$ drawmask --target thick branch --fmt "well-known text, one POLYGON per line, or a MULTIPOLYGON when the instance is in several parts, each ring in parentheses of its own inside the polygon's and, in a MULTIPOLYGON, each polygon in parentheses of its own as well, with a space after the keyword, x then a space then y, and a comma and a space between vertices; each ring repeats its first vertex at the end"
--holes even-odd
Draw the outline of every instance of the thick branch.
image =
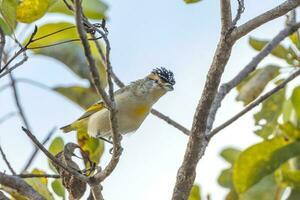
POLYGON ((20 178, 13 176, 7 175, 1 172, 0 173, 0 184, 13 189, 15 190, 22 195, 23 195, 29 199, 34 200, 45 200, 40 194, 33 189, 33 188, 20 178))
POLYGON ((274 19, 284 15, 290 11, 294 9, 299 5, 300 5, 300 0, 287 0, 287 1, 272 9, 252 19, 240 26, 235 29, 232 33, 232 37, 235 41, 236 40, 242 37, 253 30, 262 25, 274 19))
POLYGON ((193 124, 191 132, 184 157, 183 163, 179 169, 177 174, 176 183, 174 188, 172 200, 185 200, 187 199, 195 179, 196 173, 196 167, 199 160, 203 155, 205 151, 208 142, 205 134, 207 118, 214 98, 218 88, 220 81, 221 76, 223 73, 226 64, 230 56, 231 50, 233 44, 228 42, 225 35, 223 35, 220 40, 207 76, 207 79, 198 105, 195 113, 194 118, 193 124))
POLYGON ((254 101, 247 106, 241 111, 235 115, 227 121, 222 124, 214 129, 215 130, 212 130, 208 137, 209 140, 216 134, 223 129, 231 124, 245 114, 261 103, 266 100, 271 96, 280 90, 284 88, 287 84, 298 76, 300 75, 300 70, 297 70, 297 71, 290 75, 287 79, 277 86, 271 90, 254 101))
POLYGON ((10 199, 6 197, 3 192, 0 191, 0 200, 8 200, 10 199))
POLYGON ((231 3, 230 1, 232 0, 220 0, 221 8, 221 19, 222 29, 222 33, 224 34, 228 31, 231 26, 232 22, 231 3))
POLYGON ((222 85, 219 90, 214 100, 209 116, 207 124, 207 133, 212 129, 213 123, 215 119, 216 113, 218 109, 221 105, 221 103, 225 96, 235 87, 243 80, 253 71, 255 70, 257 66, 266 56, 270 54, 273 49, 282 41, 291 34, 295 32, 300 26, 300 23, 295 23, 297 24, 290 25, 278 33, 266 46, 245 66, 243 70, 238 73, 232 80, 222 85))

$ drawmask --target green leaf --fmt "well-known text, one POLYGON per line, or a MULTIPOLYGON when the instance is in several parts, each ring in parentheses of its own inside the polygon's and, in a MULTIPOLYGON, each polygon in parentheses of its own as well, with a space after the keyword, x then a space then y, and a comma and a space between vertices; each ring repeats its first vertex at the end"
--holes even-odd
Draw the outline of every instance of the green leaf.
POLYGON ((295 87, 292 93, 291 100, 292 103, 296 113, 298 120, 300 120, 300 86, 296 87, 295 87))
MULTIPOLYGON (((47 180, 46 178, 29 178, 24 180, 30 185, 39 193, 47 200, 54 200, 54 199, 47 186, 48 181, 47 180)), ((45 172, 40 170, 35 169, 30 173, 35 174, 45 174, 45 172)))
POLYGON ((184 3, 190 4, 200 2, 202 0, 183 0, 186 2, 184 3))
POLYGON ((23 0, 18 4, 16 12, 17 14, 17 21, 25 23, 31 23, 39 19, 44 16, 47 11, 49 6, 50 0, 23 0))
POLYGON ((221 157, 222 157, 228 162, 232 164, 233 164, 238 157, 240 155, 241 151, 234 148, 226 148, 220 153, 221 157))
POLYGON ((242 193, 248 190, 252 186, 259 182, 262 178, 268 175, 277 169, 278 167, 289 159, 296 156, 300 154, 300 142, 293 142, 283 137, 278 136, 273 139, 261 142, 252 146, 241 153, 234 165, 233 172, 233 182, 235 188, 238 193, 242 193))
MULTIPOLYGON (((104 2, 97 0, 89 0, 87 1, 82 1, 83 13, 84 11, 85 16, 86 16, 91 19, 101 19, 106 18, 106 16, 105 12, 106 12, 108 7, 104 2)), ((58 1, 57 1, 50 7, 49 12, 60 13, 61 13, 74 16, 73 15, 73 14, 66 6, 62 0, 58 1)))
POLYGON ((16 23, 16 14, 17 4, 17 0, 2 0, 0 6, 0 12, 2 16, 3 22, 1 22, 1 26, 5 31, 5 32, 10 34, 15 29, 16 23), (5 25, 2 25, 3 24, 5 25))
POLYGON ((3 20, 0 16, 0 26, 2 29, 5 35, 9 35, 13 32, 12 31, 8 25, 4 20, 4 18, 3 20))
POLYGON ((246 105, 251 102, 259 96, 269 82, 279 75, 279 67, 273 65, 269 65, 265 67, 258 70, 254 73, 252 73, 252 75, 248 80, 247 82, 243 82, 243 84, 239 86, 239 93, 237 97, 236 98, 237 101, 243 101, 245 105, 246 105))
POLYGON ((295 113, 291 100, 287 100, 285 101, 284 101, 282 110, 283 118, 283 122, 287 122, 289 121, 294 122, 295 120, 293 116, 294 111, 295 113))
POLYGON ((299 38, 299 34, 297 31, 295 32, 291 35, 289 37, 292 42, 297 48, 299 51, 300 49, 300 43, 299 38))
POLYGON ((189 196, 188 200, 201 200, 200 189, 201 188, 197 185, 193 185, 193 186, 189 195, 189 196))
MULTIPOLYGON (((272 50, 271 54, 277 57, 282 59, 286 59, 289 52, 287 51, 289 50, 282 45, 280 44, 272 50)), ((270 41, 256 39, 252 37, 249 38, 249 43, 255 50, 260 51, 264 48, 264 46, 270 41)))
MULTIPOLYGON (((87 61, 83 50, 82 47, 77 44, 73 43, 65 43, 67 44, 63 44, 53 47, 45 48, 35 51, 36 54, 41 55, 47 56, 55 59, 61 62, 67 66, 71 71, 75 73, 78 77, 89 80, 90 78, 90 72, 89 70, 87 61)), ((98 72, 99 70, 101 80, 101 84, 105 87, 107 83, 106 75, 106 71, 105 67, 101 61, 97 58, 96 63, 98 67, 98 72)))
MULTIPOLYGON (((48 149, 51 154, 55 156, 57 154, 62 151, 63 151, 64 147, 64 142, 62 138, 61 137, 58 137, 54 138, 48 149)), ((52 165, 49 159, 49 166, 52 170, 56 172, 55 168, 52 165)))
POLYGON ((238 194, 233 190, 230 190, 228 194, 226 195, 225 200, 239 200, 238 194))
POLYGON ((290 187, 300 189, 300 171, 298 170, 292 169, 295 167, 290 165, 293 163, 289 161, 284 164, 278 169, 276 170, 275 175, 275 176, 277 183, 279 183, 281 187, 285 188, 290 187))
POLYGON ((90 88, 87 88, 79 86, 71 86, 67 87, 58 87, 54 88, 55 91, 61 94, 78 105, 84 109, 86 109, 94 103, 98 101, 99 99, 99 98, 95 91, 90 88))
POLYGON ((262 104, 261 110, 258 112, 254 114, 255 124, 258 128, 255 132, 258 136, 260 136, 265 139, 266 139, 272 134, 275 129, 277 125, 277 120, 280 115, 281 115, 282 111, 283 103, 285 100, 285 89, 281 89, 281 90, 274 94, 265 101, 262 104))
POLYGON ((218 181, 219 185, 223 186, 221 187, 229 188, 233 188, 232 177, 232 168, 227 169, 223 170, 222 169, 220 176, 219 174, 218 181))
POLYGON ((300 190, 298 189, 292 189, 290 194, 288 198, 286 199, 289 200, 299 200, 300 198, 300 190))
POLYGON ((298 140, 300 139, 300 130, 296 127, 290 122, 286 122, 286 123, 279 125, 279 126, 283 133, 291 139, 298 140))
POLYGON ((264 177, 260 182, 256 184, 252 187, 246 192, 242 194, 239 195, 239 200, 274 200, 275 198, 277 187, 273 174, 268 176, 264 177))
MULTIPOLYGON (((89 156, 90 160, 96 163, 97 164, 99 164, 101 156, 103 155, 104 149, 104 142, 101 140, 90 137, 87 133, 86 127, 82 127, 82 129, 79 129, 77 132, 77 141, 82 150, 89 156)), ((87 162, 86 164, 88 164, 87 162)), ((87 167, 89 167, 88 165, 87 167)))
POLYGON ((61 180, 59 179, 54 180, 51 184, 51 186, 53 190, 56 194, 64 199, 65 195, 65 189, 63 185, 61 180))

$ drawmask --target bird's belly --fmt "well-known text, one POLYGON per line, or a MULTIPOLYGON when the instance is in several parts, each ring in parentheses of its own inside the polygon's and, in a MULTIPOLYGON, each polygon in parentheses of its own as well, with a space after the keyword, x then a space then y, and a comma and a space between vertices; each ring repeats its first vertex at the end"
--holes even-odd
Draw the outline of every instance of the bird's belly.
MULTIPOLYGON (((121 134, 124 134, 136 131, 140 126, 148 114, 149 114, 150 108, 149 108, 145 106, 133 106, 129 109, 130 108, 122 109, 124 108, 119 108, 117 113, 118 125, 118 129, 121 134)), ((88 125, 88 132, 90 136, 95 137, 99 136, 106 137, 111 135, 111 129, 109 117, 109 111, 105 110, 102 110, 92 115, 89 120, 88 125)))

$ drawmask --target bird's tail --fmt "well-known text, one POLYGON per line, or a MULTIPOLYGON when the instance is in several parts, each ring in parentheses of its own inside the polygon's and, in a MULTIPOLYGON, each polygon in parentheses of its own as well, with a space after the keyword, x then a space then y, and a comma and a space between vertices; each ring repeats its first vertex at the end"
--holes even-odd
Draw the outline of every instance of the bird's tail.
POLYGON ((69 124, 69 125, 64 126, 59 129, 61 130, 65 133, 67 133, 76 129, 76 128, 73 127, 73 124, 69 124))

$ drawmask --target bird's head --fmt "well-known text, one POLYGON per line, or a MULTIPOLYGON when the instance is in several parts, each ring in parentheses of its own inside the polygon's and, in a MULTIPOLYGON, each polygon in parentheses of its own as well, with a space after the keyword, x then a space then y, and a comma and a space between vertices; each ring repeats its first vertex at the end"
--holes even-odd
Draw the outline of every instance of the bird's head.
POLYGON ((152 70, 152 71, 146 78, 153 90, 160 90, 165 92, 170 91, 171 91, 175 88, 172 87, 175 85, 175 81, 173 72, 163 67, 159 68, 157 68, 152 70))

